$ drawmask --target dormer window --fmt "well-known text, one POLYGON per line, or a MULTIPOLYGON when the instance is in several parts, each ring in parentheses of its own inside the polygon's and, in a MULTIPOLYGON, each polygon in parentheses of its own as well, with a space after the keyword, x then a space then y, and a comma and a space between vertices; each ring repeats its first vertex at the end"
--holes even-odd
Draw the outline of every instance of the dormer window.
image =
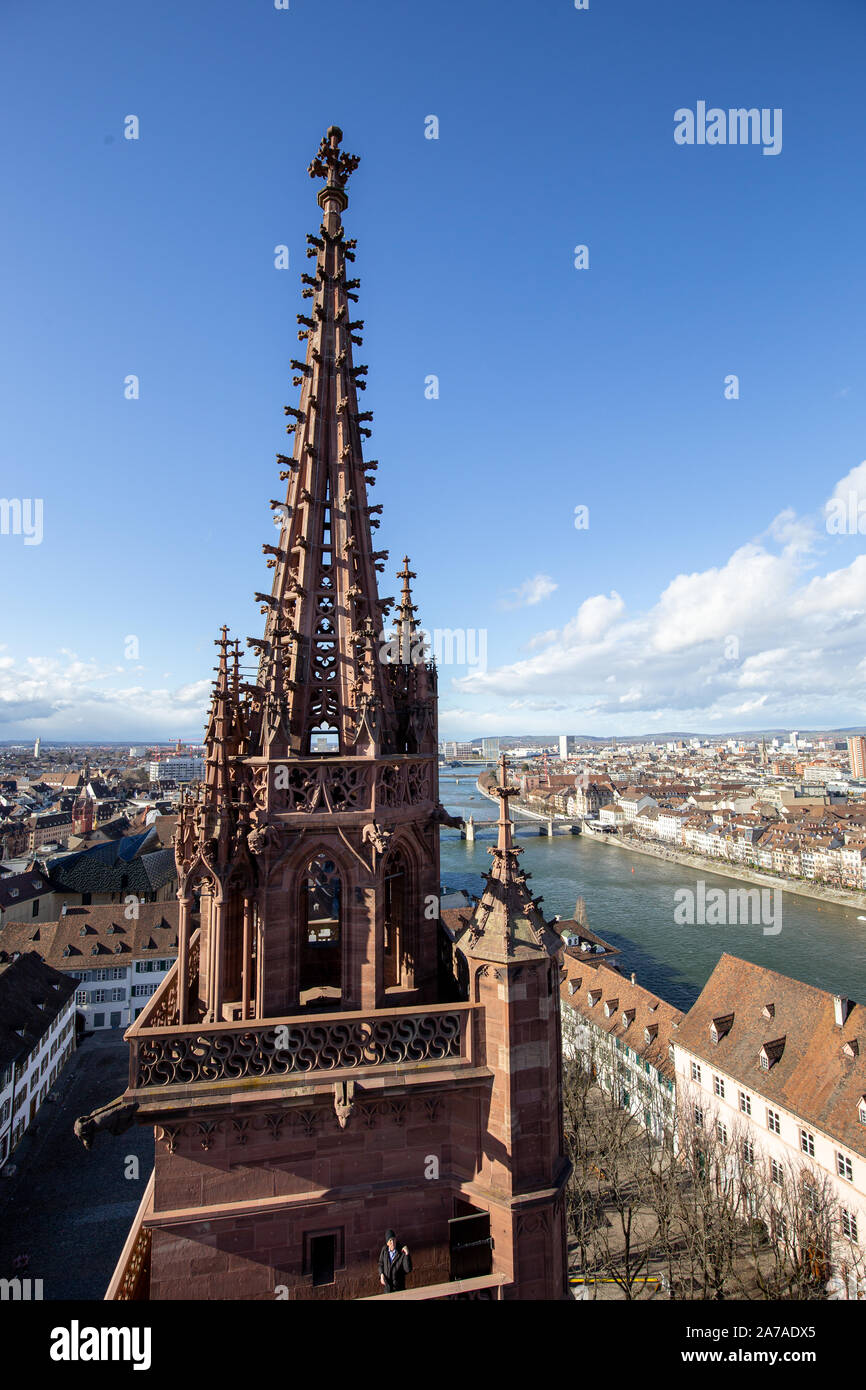
POLYGON ((761 1069, 768 1071, 779 1061, 783 1053, 785 1044, 785 1038, 783 1037, 764 1044, 759 1055, 761 1069))
POLYGON ((635 1014, 635 1010, 623 1010, 621 1017, 623 1027, 627 1029, 634 1018, 635 1014))
POLYGON ((775 1006, 772 1002, 764 1005, 762 1012, 762 1016, 765 1020, 769 1020, 773 1018, 775 1014, 775 1006))
POLYGON ((601 997, 601 990, 590 990, 587 994, 587 999, 589 1007, 594 1007, 599 1001, 601 997))
POLYGON ((610 1018, 617 1012, 618 1004, 618 1000, 616 999, 606 1001, 604 1008, 604 1013, 606 1018, 610 1018))
POLYGON ((710 1026, 710 1037, 712 1042, 716 1044, 729 1032, 733 1023, 734 1015, 731 1014, 723 1016, 719 1016, 713 1019, 710 1026))
POLYGON ((83 937, 87 935, 87 931, 86 927, 81 927, 79 933, 79 937, 83 937))
POLYGON ((862 1096, 860 1100, 858 1111, 859 1122, 864 1125, 866 1125, 866 1096, 862 1096))
POLYGON ((856 1058, 859 1052, 859 1047, 858 1040, 855 1038, 847 1041, 843 1046, 842 1050, 845 1057, 851 1059, 856 1058))
POLYGON ((658 1024, 652 1024, 644 1028, 644 1040, 646 1044, 652 1043, 656 1038, 658 1030, 658 1024))

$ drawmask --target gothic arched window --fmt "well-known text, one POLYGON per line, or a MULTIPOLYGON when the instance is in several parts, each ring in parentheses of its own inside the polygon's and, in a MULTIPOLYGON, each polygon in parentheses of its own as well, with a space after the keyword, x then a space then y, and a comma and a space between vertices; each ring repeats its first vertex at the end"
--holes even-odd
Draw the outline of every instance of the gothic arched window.
POLYGON ((387 858, 383 882, 383 897, 384 961, 383 982, 385 989, 397 987, 412 988, 414 984, 415 952, 415 934, 411 908, 411 880, 409 864, 402 850, 397 847, 387 858))
POLYGON ((341 989, 341 961, 342 881, 335 862, 324 852, 320 852, 308 863, 302 878, 301 993, 308 995, 304 1002, 309 1003, 321 996, 331 997, 341 989))

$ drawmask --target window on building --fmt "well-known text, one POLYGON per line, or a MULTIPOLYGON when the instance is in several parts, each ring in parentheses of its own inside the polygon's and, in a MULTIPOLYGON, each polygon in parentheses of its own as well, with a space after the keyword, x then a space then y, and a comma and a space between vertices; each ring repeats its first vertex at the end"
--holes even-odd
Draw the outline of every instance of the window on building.
POLYGON ((779 1113, 769 1107, 767 1110, 767 1126, 771 1133, 780 1134, 780 1118, 779 1113))
POLYGON ((704 1112, 702 1107, 695 1105, 693 1108, 693 1117, 695 1126, 702 1128, 704 1123, 704 1112))
POLYGON ((861 1124, 866 1125, 866 1101, 862 1101, 859 1107, 859 1120, 861 1124))
POLYGON ((728 1138, 728 1133, 727 1126, 721 1121, 716 1121, 716 1134, 718 1141, 722 1144, 727 1144, 728 1138))
POLYGON ((742 1158, 745 1165, 750 1167, 754 1165, 755 1158, 753 1142, 749 1139, 745 1139, 742 1143, 742 1158))
POLYGON ((713 1086, 715 1095, 724 1100, 725 1094, 725 1084, 723 1078, 714 1074, 713 1079, 713 1086))
POLYGON ((815 1153, 814 1138, 813 1134, 801 1128, 800 1133, 800 1142, 801 1150, 809 1156, 814 1157, 815 1153))
POLYGON ((40 899, 33 899, 32 906, 32 917, 37 918, 39 914, 39 909, 40 899))
POLYGON ((772 1183, 781 1187, 784 1183, 784 1171, 781 1162, 775 1159, 771 1159, 770 1164, 770 1174, 772 1183))
POLYGON ((853 1181, 853 1170, 851 1157, 837 1150, 836 1157, 836 1164, 837 1174, 848 1181, 853 1181))
POLYGON ((858 1242, 858 1226, 856 1214, 842 1207, 840 1215, 841 1217, 841 1228, 843 1236, 854 1242, 858 1242))
POLYGON ((741 1112, 750 1117, 752 1112, 751 1105, 751 1098, 749 1094, 739 1090, 739 1107, 741 1112))
POLYGON ((691 1063, 691 1078, 694 1082, 701 1083, 701 1067, 697 1062, 693 1061, 691 1063))
POLYGON ((769 1060, 768 1055, 763 1051, 759 1056, 759 1060, 761 1069, 766 1071, 769 1070, 769 1060))
POLYGON ((93 1016, 93 1024, 94 1028, 101 1028, 105 1026, 105 1012, 96 1012, 93 1016))

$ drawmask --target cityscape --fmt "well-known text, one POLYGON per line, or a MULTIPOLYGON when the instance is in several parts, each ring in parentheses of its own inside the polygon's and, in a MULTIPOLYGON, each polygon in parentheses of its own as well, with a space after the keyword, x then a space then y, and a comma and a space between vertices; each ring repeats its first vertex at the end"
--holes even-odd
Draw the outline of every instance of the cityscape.
MULTIPOLYGON (((253 1350, 277 1356, 296 1305, 474 1302, 559 1305, 553 1316, 635 1329, 629 1370, 653 1336, 663 1363, 843 1364, 856 1350, 850 1305, 866 1303, 866 593, 861 317, 850 277, 862 190, 850 193, 856 138, 820 151, 806 121, 808 44, 734 4, 730 51, 710 18, 671 0, 668 36, 631 0, 625 42, 601 0, 572 0, 532 18, 515 4, 443 11, 467 47, 390 1, 363 25, 346 0, 328 6, 334 65, 283 100, 281 79, 323 38, 323 13, 277 0, 252 16, 218 0, 205 47, 194 21, 161 5, 108 36, 93 5, 44 41, 45 60, 76 116, 62 152, 34 125, 13 155, 11 245, 44 318, 58 297, 56 344, 28 337, 30 308, 15 288, 5 368, 10 433, 0 531, 0 1302, 15 1303, 53 1367, 77 1360, 176 1372, 222 1342, 220 1303, 290 1304, 254 1333, 253 1350), (44 253, 40 180, 70 221, 70 282, 44 253), (606 153, 597 95, 626 92, 639 130, 617 116, 606 153), (527 80, 526 131, 504 102, 512 68, 527 80), (134 56, 124 78, 102 74, 124 43, 134 56), (57 375, 59 398, 41 405, 41 370, 57 375), (447 97, 439 69, 452 55, 459 96, 447 97), (407 46, 405 67, 386 56, 393 33, 407 46), (820 267, 803 249, 827 237, 820 267)), ((813 15, 797 0, 798 19, 814 21, 818 90, 843 124, 856 103, 866 15, 813 15)), ((9 35, 21 63, 7 109, 36 113, 28 83, 44 44, 24 16, 9 35)))

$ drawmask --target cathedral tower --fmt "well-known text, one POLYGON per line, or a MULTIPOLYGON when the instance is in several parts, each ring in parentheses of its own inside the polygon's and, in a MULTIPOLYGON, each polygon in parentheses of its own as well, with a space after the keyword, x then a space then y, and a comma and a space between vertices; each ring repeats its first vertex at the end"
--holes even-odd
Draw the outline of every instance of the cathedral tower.
POLYGON ((380 507, 369 502, 377 463, 362 456, 371 414, 358 408, 367 368, 353 362, 363 322, 352 317, 359 281, 351 275, 355 244, 343 232, 347 180, 360 161, 341 149, 341 130, 332 126, 311 165, 323 221, 309 242, 298 336, 306 350, 293 364, 300 403, 286 407, 292 451, 277 457, 286 494, 270 501, 279 535, 263 547, 272 576, 270 591, 256 594, 265 622, 249 670, 239 644, 221 631, 207 731, 205 782, 181 804, 175 838, 180 909, 178 962, 129 1031, 131 1080, 123 1098, 77 1123, 81 1139, 134 1122, 154 1126, 155 1171, 108 1295, 120 1298, 360 1298, 379 1294, 376 1255, 390 1226, 413 1252, 412 1287, 429 1298, 452 1297, 457 1277, 482 1296, 559 1297, 566 1291, 562 1199, 567 1172, 559 1107, 559 940, 545 925, 517 867, 504 784, 499 842, 484 896, 471 922, 438 913, 440 824, 453 822, 439 803, 435 670, 417 624, 407 556, 391 632, 382 626, 395 601, 378 597, 377 578, 389 557, 374 545, 380 507))

